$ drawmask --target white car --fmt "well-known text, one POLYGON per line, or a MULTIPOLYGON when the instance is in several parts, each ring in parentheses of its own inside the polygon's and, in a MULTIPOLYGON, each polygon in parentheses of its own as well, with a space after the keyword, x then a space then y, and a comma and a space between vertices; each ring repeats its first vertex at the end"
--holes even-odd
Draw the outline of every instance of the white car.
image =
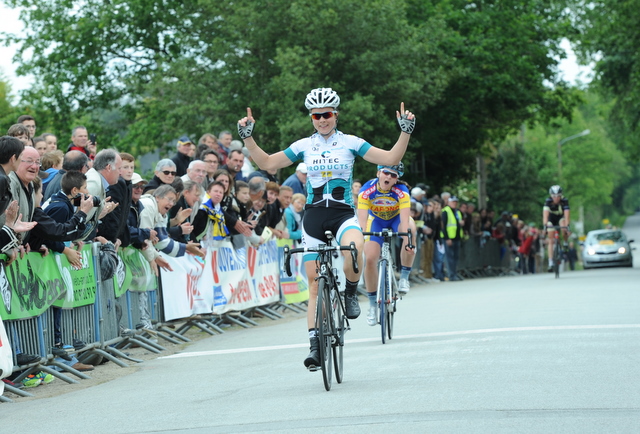
POLYGON ((626 236, 621 230, 606 229, 604 230, 595 230, 588 233, 583 245, 582 256, 584 269, 588 269, 598 267, 619 266, 632 267, 633 263, 632 252, 636 248, 631 248, 630 244, 635 240, 628 240, 626 236))

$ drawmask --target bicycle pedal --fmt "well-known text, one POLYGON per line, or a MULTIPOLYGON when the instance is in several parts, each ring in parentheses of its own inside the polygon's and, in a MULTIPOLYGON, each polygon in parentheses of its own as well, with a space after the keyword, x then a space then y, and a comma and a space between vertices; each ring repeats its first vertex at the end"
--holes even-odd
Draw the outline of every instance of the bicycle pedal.
POLYGON ((322 367, 318 367, 314 365, 312 365, 308 366, 307 370, 311 372, 315 372, 322 369, 320 368, 322 367))

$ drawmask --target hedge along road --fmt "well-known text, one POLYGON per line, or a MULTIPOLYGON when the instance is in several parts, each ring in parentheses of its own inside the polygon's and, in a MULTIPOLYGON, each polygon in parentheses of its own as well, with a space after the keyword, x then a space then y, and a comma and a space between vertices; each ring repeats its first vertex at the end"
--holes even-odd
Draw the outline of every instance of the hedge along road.
POLYGON ((635 432, 640 419, 640 269, 619 268, 562 273, 559 280, 549 273, 415 286, 399 304, 394 339, 382 346, 379 328, 366 326, 366 301, 361 297, 362 314, 346 337, 344 382, 325 392, 320 373, 308 373, 301 364, 308 351, 304 314, 287 321, 267 322, 256 328, 234 331, 195 342, 182 352, 144 362, 138 372, 96 386, 53 397, 0 405, 0 419, 4 430, 65 432, 76 426, 95 433, 188 432, 318 432, 422 432, 429 431, 510 432, 572 431, 577 432, 635 432))

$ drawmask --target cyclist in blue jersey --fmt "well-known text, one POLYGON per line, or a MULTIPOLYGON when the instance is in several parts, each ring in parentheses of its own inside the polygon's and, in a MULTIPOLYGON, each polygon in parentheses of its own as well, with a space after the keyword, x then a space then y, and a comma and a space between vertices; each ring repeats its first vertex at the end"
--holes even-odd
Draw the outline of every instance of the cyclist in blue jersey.
MULTIPOLYGON (((258 146, 252 136, 255 121, 251 109, 247 107, 247 116, 238 121, 238 132, 255 163, 263 170, 272 170, 289 166, 298 161, 304 162, 307 166, 307 200, 302 225, 302 241, 304 246, 311 247, 326 243, 325 231, 331 231, 338 243, 344 246, 354 242, 358 251, 358 264, 362 270, 362 250, 364 243, 362 231, 355 214, 351 185, 353 178, 353 165, 357 155, 374 164, 397 164, 404 155, 412 132, 415 126, 415 115, 401 106, 396 116, 402 132, 392 149, 387 151, 373 146, 361 138, 343 133, 337 129, 338 109, 340 98, 332 88, 316 88, 306 96, 305 102, 316 133, 295 142, 286 149, 270 155, 258 146)), ((304 361, 305 366, 319 366, 319 344, 315 323, 317 288, 315 262, 317 255, 309 253, 303 257, 309 281, 309 302, 307 315, 310 343, 310 353, 304 361)), ((350 254, 345 254, 345 307, 347 318, 354 319, 360 315, 360 309, 357 297, 357 287, 361 273, 354 273, 350 254)))
MULTIPOLYGON (((364 184, 359 193, 357 213, 360 225, 368 232, 378 232, 388 228, 395 232, 406 232, 409 228, 414 235, 416 231, 415 223, 410 215, 410 209, 411 203, 409 189, 405 183, 399 179, 404 173, 404 166, 402 162, 397 165, 378 165, 377 177, 364 184)), ((364 245, 365 265, 364 275, 369 301, 369 309, 367 321, 370 326, 377 325, 376 313, 378 278, 377 263, 379 259, 383 240, 381 237, 370 236, 364 245)), ((409 277, 415 256, 415 250, 408 249, 409 243, 407 237, 403 237, 403 248, 400 254, 401 265, 402 265, 398 289, 401 294, 405 294, 410 291, 409 277)))

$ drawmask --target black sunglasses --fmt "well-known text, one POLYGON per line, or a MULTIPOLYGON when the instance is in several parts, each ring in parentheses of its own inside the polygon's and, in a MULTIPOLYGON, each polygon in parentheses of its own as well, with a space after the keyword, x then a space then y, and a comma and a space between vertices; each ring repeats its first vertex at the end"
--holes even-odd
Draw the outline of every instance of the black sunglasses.
POLYGON ((392 172, 385 170, 380 171, 384 174, 389 176, 393 178, 398 178, 398 174, 394 172, 392 172))
POLYGON ((168 171, 164 170, 166 171, 162 171, 163 174, 168 175, 176 176, 177 174, 177 172, 175 171, 168 171))
POLYGON ((329 111, 331 112, 317 113, 311 113, 310 116, 315 120, 320 120, 321 118, 328 119, 332 118, 338 112, 334 111, 329 111))

